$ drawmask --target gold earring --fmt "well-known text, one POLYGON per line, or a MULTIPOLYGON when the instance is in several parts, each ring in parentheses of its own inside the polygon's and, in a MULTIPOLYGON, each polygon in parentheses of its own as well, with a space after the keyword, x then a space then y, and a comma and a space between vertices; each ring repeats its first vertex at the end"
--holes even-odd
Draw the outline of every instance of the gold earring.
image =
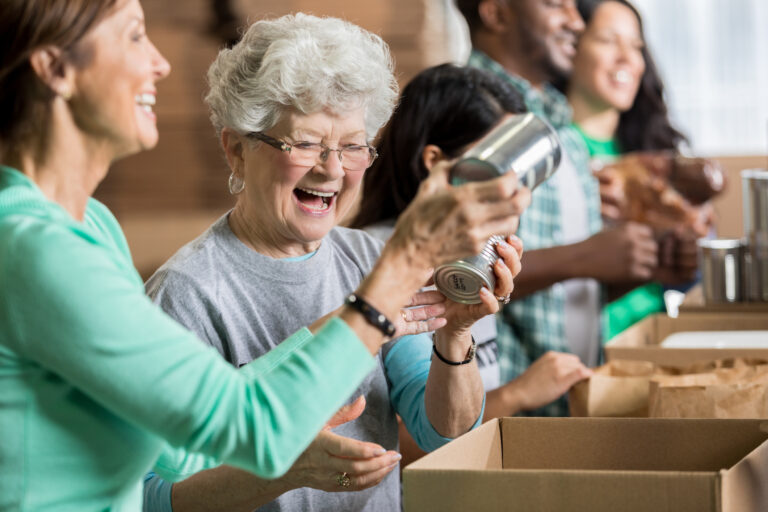
POLYGON ((70 89, 69 88, 65 88, 59 92, 59 94, 65 101, 69 101, 72 97, 72 93, 70 89))

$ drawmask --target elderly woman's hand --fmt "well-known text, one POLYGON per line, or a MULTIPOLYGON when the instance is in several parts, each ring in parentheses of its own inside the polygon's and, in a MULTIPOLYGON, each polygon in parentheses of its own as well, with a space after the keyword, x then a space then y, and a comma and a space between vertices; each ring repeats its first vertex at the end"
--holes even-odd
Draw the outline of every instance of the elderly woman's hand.
POLYGON ((377 444, 352 439, 333 433, 330 429, 356 419, 365 409, 365 398, 361 396, 349 406, 342 407, 294 464, 282 479, 291 488, 309 487, 329 492, 338 492, 359 491, 377 485, 396 467, 401 457, 399 453, 385 450, 377 444))
POLYGON ((397 328, 396 337, 424 333, 434 331, 445 326, 447 322, 445 316, 447 309, 446 297, 438 291, 434 290, 429 290, 415 293, 409 304, 401 310, 401 317, 394 320, 397 328))
POLYGON ((486 288, 482 288, 480 294, 481 303, 477 304, 467 305, 447 300, 446 325, 443 330, 449 333, 461 333, 469 330, 476 321, 485 316, 497 313, 500 309, 501 303, 507 301, 514 288, 513 280, 521 270, 521 260, 523 252, 523 242, 514 235, 510 235, 503 241, 496 245, 496 250, 499 256, 493 267, 496 283, 493 293, 486 288))
POLYGON ((416 197, 400 217, 385 251, 400 250, 404 252, 410 268, 421 269, 432 267, 479 253, 490 236, 505 233, 514 233, 518 226, 520 215, 530 203, 530 191, 526 188, 518 188, 517 178, 513 172, 492 180, 470 183, 455 187, 449 185, 448 178, 451 162, 439 162, 433 169, 429 178, 423 182, 416 197))

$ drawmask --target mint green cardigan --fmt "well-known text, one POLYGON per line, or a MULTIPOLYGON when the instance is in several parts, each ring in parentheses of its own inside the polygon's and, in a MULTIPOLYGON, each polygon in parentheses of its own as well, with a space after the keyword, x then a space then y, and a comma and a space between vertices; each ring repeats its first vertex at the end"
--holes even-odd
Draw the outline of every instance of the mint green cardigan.
MULTIPOLYGON (((298 332, 272 352, 237 371, 148 300, 117 221, 104 205, 90 199, 83 223, 75 220, 61 207, 47 199, 31 180, 14 169, 0 166, 0 510, 140 511, 142 481, 164 448, 196 454, 246 469, 266 478, 285 473, 338 407, 348 398, 374 366, 374 359, 347 324, 335 318, 313 336, 306 328, 298 332)), ((163 476, 162 464, 155 468, 163 476)))

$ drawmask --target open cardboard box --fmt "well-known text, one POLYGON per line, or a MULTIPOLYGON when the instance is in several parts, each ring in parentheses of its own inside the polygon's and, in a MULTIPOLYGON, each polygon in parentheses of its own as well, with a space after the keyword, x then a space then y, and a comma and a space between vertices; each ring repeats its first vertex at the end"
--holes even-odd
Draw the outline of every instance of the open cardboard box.
POLYGON ((759 313, 768 314, 768 302, 743 302, 712 304, 705 304, 702 286, 700 284, 695 286, 686 294, 684 299, 679 308, 680 313, 726 312, 731 313, 759 313))
POLYGON ((663 348, 659 344, 671 334, 678 332, 694 331, 763 330, 768 329, 768 313, 730 313, 714 312, 712 313, 694 313, 682 314, 676 318, 671 318, 665 314, 657 314, 648 317, 610 340, 605 347, 606 360, 624 359, 650 361, 665 366, 686 366, 699 362, 728 358, 763 359, 768 361, 768 349, 721 348, 717 349, 663 348))
POLYGON ((755 512, 768 510, 768 435, 765 420, 694 420, 603 418, 503 418, 490 421, 406 467, 403 474, 405 512, 451 511, 632 512, 755 512))

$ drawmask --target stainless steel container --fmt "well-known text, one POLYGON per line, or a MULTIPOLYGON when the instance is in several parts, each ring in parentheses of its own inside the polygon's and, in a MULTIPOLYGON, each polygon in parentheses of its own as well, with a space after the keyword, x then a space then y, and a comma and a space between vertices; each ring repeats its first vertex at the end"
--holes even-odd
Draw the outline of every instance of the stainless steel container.
MULTIPOLYGON (((531 113, 512 116, 501 123, 464 154, 451 170, 451 183, 457 185, 472 181, 481 181, 494 178, 512 171, 517 174, 520 186, 525 186, 532 190, 554 173, 558 167, 561 159, 561 147, 556 132, 546 121, 531 113)), ((480 302, 479 291, 484 286, 493 292, 495 285, 493 265, 498 258, 495 246, 503 237, 495 236, 490 238, 479 255, 440 266, 436 269, 434 278, 437 288, 450 299, 463 304, 475 304, 480 302)))
POLYGON ((747 243, 745 254, 745 300, 764 302, 768 300, 768 170, 760 169, 741 170, 744 212, 744 226, 747 243))
POLYGON ((698 247, 699 266, 702 272, 702 283, 705 303, 711 304, 739 302, 745 299, 743 266, 745 251, 745 241, 738 239, 699 239, 698 247))
POLYGON ((521 186, 525 186, 532 190, 555 172, 559 165, 561 157, 560 143, 555 131, 546 121, 532 113, 511 116, 491 131, 463 155, 450 172, 453 185, 459 185, 466 182, 488 180, 502 175, 512 170, 517 174, 521 186))
POLYGON ((741 170, 743 198, 744 216, 744 229, 747 236, 753 233, 764 233, 768 238, 768 170, 758 169, 741 170))
POLYGON ((752 233, 747 239, 745 251, 744 280, 745 278, 745 300, 756 302, 768 302, 768 240, 764 233, 752 233))

